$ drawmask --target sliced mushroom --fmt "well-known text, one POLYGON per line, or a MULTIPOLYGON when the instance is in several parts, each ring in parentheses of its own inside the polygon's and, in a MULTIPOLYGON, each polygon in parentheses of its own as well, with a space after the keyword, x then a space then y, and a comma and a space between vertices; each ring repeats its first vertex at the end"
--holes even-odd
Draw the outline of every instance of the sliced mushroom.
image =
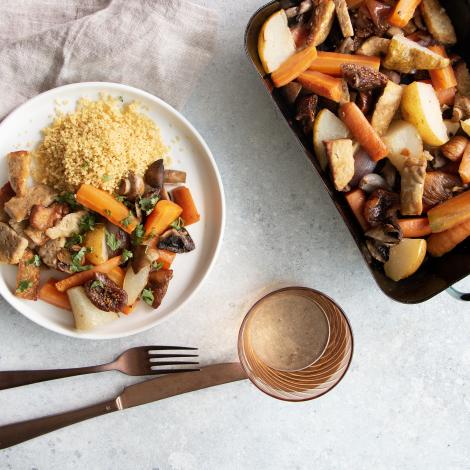
POLYGON ((453 111, 451 120, 454 122, 459 122, 460 120, 464 120, 470 117, 470 97, 464 96, 457 92, 455 99, 453 107, 453 111))
POLYGON ((185 183, 186 181, 186 172, 177 170, 164 170, 164 183, 173 184, 181 183, 185 183))
POLYGON ((147 245, 140 245, 135 248, 133 252, 132 263, 132 267, 133 271, 137 274, 142 268, 149 266, 158 259, 159 255, 157 250, 147 245))
POLYGON ((125 196, 128 200, 133 201, 144 193, 145 189, 144 181, 142 177, 131 172, 127 177, 122 179, 119 184, 117 191, 119 195, 125 196))
POLYGON ((159 271, 154 271, 149 274, 149 278, 148 285, 151 290, 153 295, 153 299, 152 306, 155 309, 159 307, 167 291, 169 283, 173 276, 173 270, 157 270, 159 271))
POLYGON ((107 252, 109 258, 114 257, 121 253, 125 249, 129 249, 130 243, 130 236, 123 230, 110 222, 106 222, 105 227, 108 234, 113 235, 118 243, 117 249, 113 250, 107 243, 107 252))
POLYGON ((373 228, 365 232, 365 236, 373 239, 380 243, 395 244, 399 243, 403 237, 402 231, 398 225, 394 225, 390 223, 386 223, 373 228))
POLYGON ((459 176, 443 172, 444 171, 431 171, 427 172, 424 180, 423 203, 429 206, 433 206, 446 200, 451 198, 454 194, 453 189, 462 185, 461 180, 459 176))
POLYGON ((292 81, 280 89, 284 97, 289 104, 294 104, 302 88, 302 87, 299 82, 292 81))
POLYGON ((144 181, 153 188, 158 189, 162 189, 164 182, 164 166, 163 159, 159 159, 152 163, 147 169, 144 175, 144 181))
POLYGON ((377 189, 384 189, 390 191, 391 188, 383 177, 375 173, 370 174, 366 175, 361 179, 359 183, 359 187, 367 193, 371 193, 377 189))
POLYGON ((376 189, 366 202, 364 210, 364 216, 371 227, 377 226, 387 221, 395 219, 400 206, 400 200, 398 194, 381 189, 376 189))
POLYGON ((387 262, 389 258, 390 246, 376 241, 372 239, 366 239, 366 245, 372 257, 378 261, 382 263, 387 262))
POLYGON ((397 170, 395 166, 388 160, 380 171, 380 172, 390 189, 391 191, 395 186, 395 185, 397 177, 397 170))
POLYGON ((56 266, 58 270, 67 273, 72 273, 71 267, 72 263, 72 254, 65 248, 61 248, 57 253, 57 266, 56 266))
POLYGON ((172 252, 179 253, 183 253, 191 251, 195 249, 195 245, 187 230, 183 228, 179 230, 174 229, 170 229, 163 233, 160 237, 157 245, 159 249, 165 249, 172 252))
POLYGON ((57 255, 61 249, 65 246, 65 238, 64 237, 51 240, 47 241, 45 244, 38 249, 38 253, 43 263, 52 268, 56 269, 58 261, 57 255))

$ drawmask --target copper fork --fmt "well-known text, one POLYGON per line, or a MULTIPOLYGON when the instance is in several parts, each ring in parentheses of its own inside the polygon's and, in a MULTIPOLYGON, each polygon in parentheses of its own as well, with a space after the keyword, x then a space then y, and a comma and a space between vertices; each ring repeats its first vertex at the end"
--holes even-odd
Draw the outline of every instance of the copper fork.
POLYGON ((113 361, 109 363, 94 366, 64 369, 34 370, 0 371, 0 390, 11 388, 34 383, 79 375, 115 370, 133 376, 153 375, 195 371, 200 370, 197 368, 183 368, 179 366, 194 365, 198 364, 198 361, 188 361, 172 360, 175 358, 196 358, 199 354, 181 353, 175 353, 171 351, 196 351, 198 348, 174 346, 142 346, 129 349, 124 352, 113 361), (167 366, 171 366, 175 368, 168 369, 167 366), (160 353, 154 351, 164 351, 166 352, 160 353), (159 359, 168 359, 166 362, 159 359))

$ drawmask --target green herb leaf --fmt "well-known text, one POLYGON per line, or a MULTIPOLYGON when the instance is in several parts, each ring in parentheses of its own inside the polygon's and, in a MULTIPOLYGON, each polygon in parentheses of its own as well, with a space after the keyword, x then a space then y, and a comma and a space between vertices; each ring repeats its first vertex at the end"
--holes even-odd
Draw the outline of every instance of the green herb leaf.
POLYGON ((135 229, 132 235, 132 244, 135 246, 140 245, 143 241, 145 237, 145 230, 143 225, 142 224, 138 224, 135 229))
POLYGON ((141 299, 146 303, 149 305, 152 305, 154 298, 153 292, 150 289, 144 288, 141 294, 141 299))
MULTIPOLYGON (((27 290, 32 287, 32 283, 33 284, 31 280, 23 280, 19 282, 16 291, 17 292, 21 293, 26 291, 27 290)), ((153 299, 153 294, 152 296, 152 301, 153 299)))
POLYGON ((124 102, 124 100, 123 96, 118 96, 118 100, 122 102, 124 102))
POLYGON ((112 251, 116 251, 120 248, 120 243, 117 239, 115 234, 111 233, 106 230, 105 235, 106 244, 112 251))
POLYGON ((133 215, 132 214, 130 211, 129 214, 126 218, 122 219, 120 223, 125 227, 128 227, 132 220, 133 215))
POLYGON ((124 202, 125 200, 125 196, 117 194, 118 193, 114 193, 113 196, 116 200, 120 202, 124 202))
POLYGON ((139 205, 146 215, 149 215, 153 210, 155 206, 159 199, 158 195, 153 195, 153 196, 146 198, 141 198, 139 201, 139 205))
POLYGON ((94 280, 91 285, 91 289, 102 288, 104 288, 104 284, 99 280, 94 280))
POLYGON ((180 217, 179 217, 169 225, 171 226, 171 227, 177 230, 179 230, 184 227, 184 220, 180 217))
POLYGON ((64 192, 56 197, 56 201, 59 202, 68 204, 73 211, 77 210, 82 208, 82 206, 76 201, 75 194, 71 192, 64 192))
POLYGON ((126 262, 131 258, 133 257, 133 252, 126 249, 124 249, 121 255, 121 263, 125 263, 126 262))
POLYGON ((154 261, 151 265, 152 269, 157 270, 157 271, 161 269, 162 269, 163 265, 163 263, 162 262, 154 261))
POLYGON ((90 265, 82 265, 81 263, 83 260, 86 253, 90 251, 85 247, 83 247, 71 257, 71 263, 70 270, 73 272, 79 272, 88 270, 92 268, 92 266, 90 265))
POLYGON ((96 223, 96 219, 95 215, 91 213, 88 213, 82 217, 79 223, 79 227, 81 232, 82 233, 94 230, 96 223))
POLYGON ((32 258, 28 260, 26 264, 29 265, 33 265, 37 267, 40 267, 41 265, 41 260, 39 256, 40 255, 35 254, 32 258))
POLYGON ((102 177, 102 181, 105 182, 107 182, 111 180, 113 178, 109 175, 105 174, 102 177))
POLYGON ((69 237, 65 245, 67 247, 69 247, 75 245, 81 245, 83 241, 83 235, 76 233, 74 234, 72 234, 71 237, 69 237))

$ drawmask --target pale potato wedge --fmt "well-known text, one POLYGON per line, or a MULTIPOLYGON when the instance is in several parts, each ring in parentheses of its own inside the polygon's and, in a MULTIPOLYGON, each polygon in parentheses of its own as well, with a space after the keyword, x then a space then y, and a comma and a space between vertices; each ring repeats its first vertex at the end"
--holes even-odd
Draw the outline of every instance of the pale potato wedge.
POLYGON ((432 36, 439 42, 446 45, 452 45, 456 43, 457 39, 455 31, 451 21, 445 10, 438 0, 422 0, 420 6, 421 14, 428 29, 432 36))
POLYGON ((387 54, 390 43, 390 39, 378 37, 376 36, 372 36, 364 41, 358 49, 356 53, 360 55, 373 56, 378 56, 381 54, 387 54))
POLYGON ((288 25, 287 17, 284 10, 281 9, 269 17, 263 25, 260 31, 258 39, 258 52, 261 62, 266 73, 270 73, 277 69, 285 60, 295 53, 296 48, 294 40, 288 25))
POLYGON ((395 35, 391 40, 386 57, 383 62, 383 66, 388 69, 398 71, 404 73, 409 73, 415 70, 431 70, 446 67, 450 63, 448 58, 445 58, 438 54, 401 35, 395 35))
POLYGON ((319 112, 314 122, 313 129, 313 142, 314 150, 322 169, 326 169, 328 165, 328 161, 324 141, 330 140, 341 139, 350 137, 350 132, 340 119, 333 113, 329 110, 325 108, 319 112))
POLYGON ((85 255, 86 262, 94 265, 98 265, 103 263, 108 260, 108 253, 106 243, 106 230, 104 224, 97 224, 93 230, 87 232, 84 239, 84 246, 90 250, 85 255))
POLYGON ((470 117, 469 119, 463 120, 460 123, 461 126, 464 132, 469 136, 470 136, 470 117))
POLYGON ((389 151, 387 157, 400 173, 402 172, 406 159, 410 157, 415 158, 419 158, 423 153, 423 142, 415 126, 408 122, 400 120, 396 121, 393 121, 385 135, 382 138, 389 151))
POLYGON ((371 125, 381 137, 386 132, 392 120, 400 106, 403 89, 401 86, 389 80, 386 85, 381 96, 380 97, 377 102, 371 119, 371 125))
POLYGON ((424 143, 433 146, 441 146, 449 140, 446 127, 443 121, 440 105, 434 89, 432 85, 420 82, 414 82, 404 88, 401 104, 401 111, 404 119, 412 124, 416 127, 422 138, 424 143))
POLYGON ((325 146, 329 164, 335 188, 339 191, 343 191, 347 186, 353 177, 354 175, 354 168, 353 145, 351 139, 337 139, 335 140, 325 141, 325 146))
POLYGON ((390 249, 389 259, 384 265, 385 274, 395 282, 408 277, 415 273, 421 265, 425 257, 427 245, 425 239, 419 239, 403 238, 401 242, 390 249))
POLYGON ((146 266, 141 269, 136 273, 134 271, 132 265, 129 265, 127 269, 126 274, 124 279, 123 288, 126 292, 128 296, 128 304, 130 305, 134 304, 139 297, 142 291, 145 287, 147 285, 150 271, 150 265, 146 266))

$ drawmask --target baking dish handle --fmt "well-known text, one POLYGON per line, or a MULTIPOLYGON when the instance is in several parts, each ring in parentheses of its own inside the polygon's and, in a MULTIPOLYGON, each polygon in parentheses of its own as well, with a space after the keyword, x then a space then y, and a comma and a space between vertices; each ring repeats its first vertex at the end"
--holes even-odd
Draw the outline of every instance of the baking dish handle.
POLYGON ((459 300, 466 301, 470 301, 470 293, 461 292, 452 286, 450 286, 450 287, 446 289, 446 292, 453 297, 459 300))

